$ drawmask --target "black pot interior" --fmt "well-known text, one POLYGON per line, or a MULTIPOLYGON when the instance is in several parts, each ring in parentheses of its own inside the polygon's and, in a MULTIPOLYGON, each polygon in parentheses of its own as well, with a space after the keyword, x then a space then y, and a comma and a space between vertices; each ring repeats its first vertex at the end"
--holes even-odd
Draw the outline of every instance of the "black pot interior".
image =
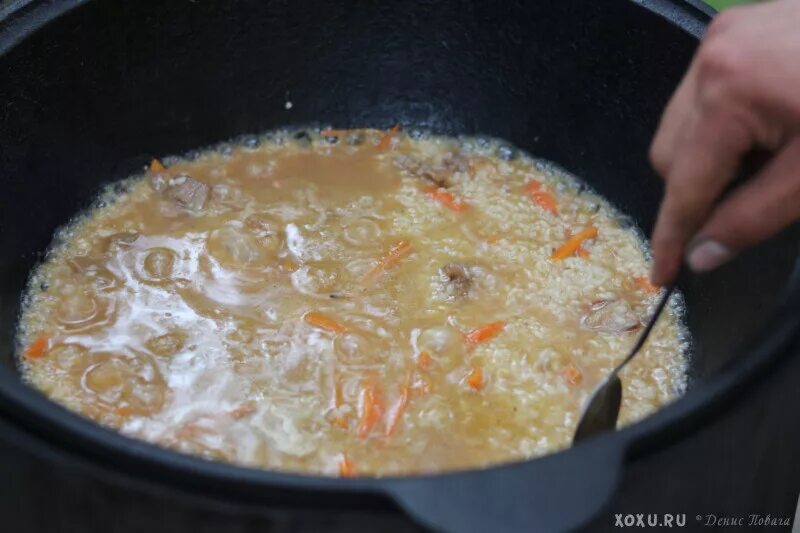
MULTIPOLYGON (((91 2, 61 17, 0 58, 0 70, 7 74, 0 89, 0 169, 3 186, 0 274, 2 363, 13 368, 13 336, 19 296, 29 271, 48 244, 54 230, 87 204, 102 184, 137 170, 150 156, 178 153, 241 135, 286 125, 387 126, 396 122, 447 133, 486 134, 507 139, 524 150, 557 163, 591 183, 647 231, 652 225, 662 187, 646 162, 647 147, 662 108, 692 54, 696 40, 664 20, 628 2, 601 3, 537 2, 498 6, 480 2, 334 3, 309 0, 304 2, 91 2)), ((778 299, 796 253, 789 236, 711 276, 687 280, 683 285, 695 347, 692 374, 699 377, 720 367, 765 319, 778 299)))
MULTIPOLYGON (((647 232, 654 221, 662 186, 647 164, 646 152, 661 111, 696 48, 696 39, 673 23, 632 2, 565 2, 561 0, 497 3, 452 0, 441 2, 329 2, 313 0, 168 2, 141 0, 134 2, 90 1, 52 20, 13 48, 7 46, 41 18, 36 13, 22 24, 0 26, 0 90, 0 320, 0 363, 15 372, 14 337, 20 297, 30 271, 47 247, 55 229, 88 205, 103 184, 140 170, 150 157, 184 152, 239 136, 288 125, 387 126, 397 123, 452 134, 485 134, 502 138, 533 154, 551 160, 588 181, 647 232)), ((486 530, 501 519, 526 531, 534 522, 545 529, 563 529, 594 513, 614 483, 619 454, 608 451, 606 439, 593 448, 585 447, 513 468, 515 479, 507 469, 443 478, 444 486, 415 480, 394 483, 390 490, 430 524, 456 529, 486 530), (595 469, 590 481, 562 474, 566 467, 595 469), (552 502, 573 502, 556 514, 552 502), (514 504, 497 494, 520 493, 514 504)), ((780 299, 796 256, 798 236, 788 233, 709 276, 687 278, 682 282, 694 344, 693 388, 739 357, 739 347, 766 322, 780 299)), ((686 10, 678 0, 644 0, 664 12, 686 10)), ((73 2, 44 4, 46 18, 73 2)), ((226 476, 241 484, 246 474, 227 475, 227 469, 214 483, 226 476)))
MULTIPOLYGON (((142 0, 135 2, 90 2, 64 14, 0 57, 0 181, 4 193, 0 197, 0 361, 14 369, 14 327, 27 274, 49 244, 53 231, 90 202, 102 184, 139 169, 151 157, 174 153, 285 125, 386 126, 396 123, 447 133, 484 134, 504 138, 530 153, 554 161, 591 183, 647 231, 652 226, 662 187, 647 163, 647 149, 662 108, 692 55, 697 40, 664 19, 631 2, 566 2, 559 0, 497 4, 488 2, 270 1, 165 2, 142 0)), ((694 344, 693 375, 702 379, 730 361, 737 349, 767 318, 779 299, 796 255, 796 238, 788 234, 714 274, 683 282, 694 344)))

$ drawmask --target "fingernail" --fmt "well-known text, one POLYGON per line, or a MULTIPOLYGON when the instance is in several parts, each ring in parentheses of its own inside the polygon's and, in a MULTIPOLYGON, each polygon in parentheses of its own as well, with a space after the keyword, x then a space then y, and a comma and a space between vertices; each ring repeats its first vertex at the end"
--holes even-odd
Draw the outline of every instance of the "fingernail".
POLYGON ((700 242, 691 249, 687 259, 689 265, 692 270, 698 272, 703 272, 713 270, 726 262, 732 257, 732 253, 730 249, 724 245, 714 240, 705 240, 700 242))

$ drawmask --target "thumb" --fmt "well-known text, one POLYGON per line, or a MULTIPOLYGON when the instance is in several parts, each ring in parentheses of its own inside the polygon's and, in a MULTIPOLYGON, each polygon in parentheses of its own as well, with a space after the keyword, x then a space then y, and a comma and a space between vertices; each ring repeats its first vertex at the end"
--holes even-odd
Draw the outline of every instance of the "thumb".
POLYGON ((735 190, 718 205, 692 242, 687 258, 688 263, 692 270, 700 272, 714 269, 726 262, 739 252, 767 239, 800 218, 800 136, 787 143, 756 176, 735 190))

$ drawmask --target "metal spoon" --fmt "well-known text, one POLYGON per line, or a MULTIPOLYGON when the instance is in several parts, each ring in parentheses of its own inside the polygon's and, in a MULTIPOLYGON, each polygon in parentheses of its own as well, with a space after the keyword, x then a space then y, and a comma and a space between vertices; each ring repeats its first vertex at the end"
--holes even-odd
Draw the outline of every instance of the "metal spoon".
POLYGON ((629 354, 621 363, 616 366, 605 380, 592 395, 576 428, 573 439, 573 445, 590 437, 601 433, 615 430, 622 400, 622 386, 618 374, 633 358, 641 349, 666 305, 675 287, 675 283, 671 283, 662 293, 653 313, 629 354))

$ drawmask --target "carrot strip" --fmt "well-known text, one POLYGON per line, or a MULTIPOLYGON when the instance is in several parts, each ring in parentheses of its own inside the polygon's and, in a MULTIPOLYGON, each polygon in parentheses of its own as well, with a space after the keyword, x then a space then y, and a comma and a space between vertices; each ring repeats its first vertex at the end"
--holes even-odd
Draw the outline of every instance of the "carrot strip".
POLYGON ((363 439, 367 437, 382 416, 383 410, 381 403, 380 392, 374 383, 368 383, 362 389, 360 396, 359 407, 360 415, 358 427, 358 437, 363 439))
POLYGON ((555 198, 551 193, 545 191, 541 191, 533 194, 532 196, 534 200, 539 206, 548 211, 554 215, 558 215, 558 211, 557 204, 555 198))
POLYGON ((504 322, 498 321, 481 326, 471 331, 465 335, 465 340, 468 345, 475 345, 490 340, 499 334, 505 326, 504 322))
POLYGON ((456 212, 464 212, 469 206, 461 199, 456 197, 448 191, 437 187, 431 187, 424 190, 425 194, 445 207, 456 212))
POLYGON ((341 381, 340 379, 335 379, 334 382, 333 392, 331 400, 331 408, 336 409, 340 407, 343 403, 343 399, 341 381))
POLYGON ((409 241, 399 241, 380 259, 378 263, 365 277, 366 280, 370 281, 375 279, 391 267, 397 264, 402 259, 414 251, 413 247, 409 241))
POLYGON ((598 234, 597 228, 589 227, 568 238, 566 242, 552 254, 551 259, 556 260, 561 260, 565 259, 578 251, 584 241, 596 238, 598 234))
POLYGON ((354 467, 347 455, 343 453, 340 458, 339 463, 339 473, 340 477, 354 477, 356 474, 354 467))
POLYGON ((411 380, 407 378, 406 382, 401 389, 400 395, 395 403, 389 410, 387 414, 387 419, 384 436, 391 436, 395 430, 400 419, 406 407, 409 397, 410 386, 409 381, 411 380))
POLYGON ((581 247, 580 246, 576 252, 577 256, 585 259, 590 257, 591 255, 592 254, 585 249, 581 247))
POLYGON ((376 146, 377 150, 386 150, 391 147, 391 141, 394 136, 400 131, 400 126, 398 123, 386 132, 384 134, 381 138, 376 146))
POLYGON ((582 374, 578 368, 574 364, 570 362, 562 369, 562 374, 567 383, 571 385, 578 385, 582 380, 582 374))
POLYGON ((162 163, 157 159, 153 158, 151 162, 149 167, 149 171, 155 173, 157 173, 165 171, 166 169, 162 163))
POLYGON ((117 416, 121 418, 126 418, 132 415, 133 413, 133 409, 129 406, 119 406, 121 407, 117 407, 114 411, 117 416))
POLYGON ((558 209, 555 197, 548 191, 541 190, 541 184, 537 181, 533 181, 528 184, 527 189, 529 195, 531 199, 542 208, 554 215, 558 215, 558 209))
POLYGON ((641 289, 648 293, 653 294, 659 292, 660 288, 649 282, 648 277, 640 276, 633 278, 634 283, 641 289))
POLYGON ((484 384, 483 377, 483 373, 480 368, 474 367, 470 371, 466 378, 466 382, 469 387, 474 390, 478 390, 482 389, 484 384))
POLYGON ((41 335, 32 342, 25 352, 25 356, 30 359, 37 359, 42 357, 46 355, 47 351, 49 350, 50 340, 49 336, 41 335))
POLYGON ((430 368, 432 361, 430 354, 425 350, 418 355, 417 360, 417 366, 422 370, 426 370, 430 368))
POLYGON ((330 413, 329 420, 331 424, 342 429, 347 429, 348 425, 348 416, 334 411, 342 406, 344 402, 343 399, 341 379, 334 379, 334 384, 329 406, 332 412, 330 413))
POLYGON ((317 328, 334 333, 343 333, 347 331, 346 327, 340 323, 318 312, 308 312, 303 315, 303 320, 310 325, 317 328))

